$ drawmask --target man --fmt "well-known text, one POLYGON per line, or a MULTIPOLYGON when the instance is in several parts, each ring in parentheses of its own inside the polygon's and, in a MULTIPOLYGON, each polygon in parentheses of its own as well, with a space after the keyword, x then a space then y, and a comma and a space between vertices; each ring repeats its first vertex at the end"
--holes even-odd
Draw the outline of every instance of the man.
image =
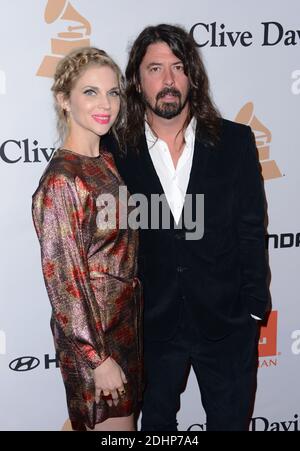
POLYGON ((146 28, 138 37, 132 46, 126 71, 128 104, 127 155, 125 160, 117 158, 119 170, 131 194, 139 193, 145 195, 149 202, 149 218, 153 195, 165 194, 171 217, 170 227, 165 229, 160 218, 159 227, 141 229, 139 269, 144 288, 144 351, 146 384, 142 413, 142 430, 177 430, 176 416, 189 365, 193 367, 198 381, 203 405, 207 416, 207 430, 247 430, 254 396, 257 364, 257 318, 263 318, 268 298, 264 236, 264 199, 254 140, 250 128, 220 118, 209 96, 208 81, 203 64, 191 37, 180 27, 163 24, 146 28), (191 238, 182 219, 196 214, 202 210, 202 217, 196 217, 195 227, 204 220, 204 233, 197 239, 191 238), (196 200, 188 203, 186 199, 203 193, 204 209, 197 210, 196 200))

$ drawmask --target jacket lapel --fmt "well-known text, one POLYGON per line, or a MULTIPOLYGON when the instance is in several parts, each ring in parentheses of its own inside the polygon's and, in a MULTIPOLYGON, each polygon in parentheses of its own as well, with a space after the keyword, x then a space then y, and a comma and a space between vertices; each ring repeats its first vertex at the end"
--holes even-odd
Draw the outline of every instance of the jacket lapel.
MULTIPOLYGON (((140 153, 139 158, 140 165, 139 166, 139 174, 138 176, 143 187, 144 187, 143 192, 148 195, 149 200, 151 200, 151 194, 165 195, 164 190, 161 183, 158 175, 153 164, 149 151, 145 135, 140 139, 139 148, 140 153)), ((166 199, 165 205, 168 210, 168 214, 170 218, 170 228, 173 229, 174 227, 174 218, 172 212, 166 199)))
POLYGON ((140 168, 138 176, 142 182, 142 183, 145 188, 145 192, 150 193, 164 194, 164 191, 159 178, 157 174, 154 166, 149 152, 145 135, 143 135, 141 139, 138 147, 139 151, 139 163, 140 168))
POLYGON ((202 179, 205 174, 207 169, 207 165, 212 151, 211 147, 208 146, 203 139, 199 130, 197 126, 195 141, 193 159, 189 181, 187 189, 187 194, 192 194, 199 193, 199 186, 203 186, 202 179))

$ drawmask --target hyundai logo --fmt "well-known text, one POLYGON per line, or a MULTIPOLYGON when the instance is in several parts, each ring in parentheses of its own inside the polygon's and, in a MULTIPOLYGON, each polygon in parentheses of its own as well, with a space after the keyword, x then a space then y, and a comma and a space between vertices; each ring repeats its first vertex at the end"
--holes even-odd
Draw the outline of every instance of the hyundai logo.
POLYGON ((25 356, 14 359, 9 365, 9 368, 14 371, 27 371, 35 369, 40 363, 40 361, 38 358, 29 356, 25 356))

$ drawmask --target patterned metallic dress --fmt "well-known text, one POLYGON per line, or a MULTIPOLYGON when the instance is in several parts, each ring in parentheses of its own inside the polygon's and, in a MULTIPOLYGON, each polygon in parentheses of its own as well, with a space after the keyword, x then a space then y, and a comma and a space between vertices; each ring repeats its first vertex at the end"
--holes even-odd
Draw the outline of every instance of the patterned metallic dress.
MULTIPOLYGON (((48 166, 33 197, 32 214, 41 249, 41 258, 45 283, 52 307, 51 327, 66 391, 69 414, 73 429, 85 431, 85 424, 90 428, 108 418, 127 416, 134 412, 141 397, 141 289, 136 274, 138 232, 120 225, 120 212, 124 205, 124 196, 119 196, 119 187, 124 184, 117 171, 112 155, 102 150, 99 157, 86 157, 64 149, 58 149, 48 166), (103 399, 96 405, 93 369, 100 365, 110 355, 122 368, 127 378, 126 393, 117 406, 109 407, 103 399), (106 201, 115 200, 117 220, 104 209, 113 204, 106 201)), ((126 201, 129 194, 124 186, 126 201)))

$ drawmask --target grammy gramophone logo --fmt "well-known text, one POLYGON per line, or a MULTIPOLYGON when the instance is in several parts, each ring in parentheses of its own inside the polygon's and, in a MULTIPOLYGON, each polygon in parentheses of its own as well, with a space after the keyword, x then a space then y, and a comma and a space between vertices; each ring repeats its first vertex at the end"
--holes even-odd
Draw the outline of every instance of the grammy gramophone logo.
POLYGON ((48 0, 44 15, 46 23, 49 24, 59 20, 64 28, 64 31, 59 32, 56 37, 51 39, 51 54, 45 56, 37 72, 37 76, 52 77, 54 73, 57 64, 61 58, 75 48, 90 45, 90 40, 88 37, 91 33, 91 27, 89 21, 78 13, 69 0, 48 0))
POLYGON ((259 159, 262 169, 262 175, 265 181, 266 180, 282 177, 282 175, 275 161, 270 159, 270 146, 272 138, 272 134, 261 122, 254 114, 254 107, 252 102, 248 102, 248 103, 244 105, 237 115, 234 121, 251 126, 253 132, 255 136, 257 149, 259 155, 259 159))

